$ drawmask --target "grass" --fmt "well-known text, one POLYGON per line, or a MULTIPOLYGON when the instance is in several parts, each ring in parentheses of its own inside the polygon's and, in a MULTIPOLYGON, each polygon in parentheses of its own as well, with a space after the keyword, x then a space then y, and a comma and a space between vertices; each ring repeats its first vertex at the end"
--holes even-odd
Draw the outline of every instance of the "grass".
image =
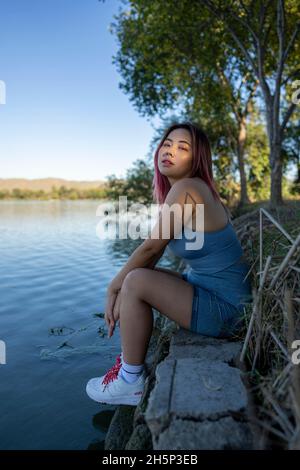
POLYGON ((300 200, 286 200, 284 206, 271 210, 266 200, 245 207, 236 211, 233 221, 238 235, 251 268, 254 302, 245 308, 245 327, 239 338, 244 342, 244 366, 247 372, 248 380, 254 399, 256 410, 254 421, 264 437, 262 448, 273 448, 300 449, 300 367, 292 363, 291 356, 293 351, 291 347, 293 340, 300 339, 300 243, 296 246, 295 241, 300 232, 300 200), (263 214, 263 241, 262 258, 259 250, 260 230, 259 220, 261 207, 266 210, 290 236, 290 240, 263 214), (295 243, 293 255, 287 261, 287 255, 295 243), (286 265, 281 264, 285 259, 286 265), (280 275, 276 276, 277 271, 280 275))

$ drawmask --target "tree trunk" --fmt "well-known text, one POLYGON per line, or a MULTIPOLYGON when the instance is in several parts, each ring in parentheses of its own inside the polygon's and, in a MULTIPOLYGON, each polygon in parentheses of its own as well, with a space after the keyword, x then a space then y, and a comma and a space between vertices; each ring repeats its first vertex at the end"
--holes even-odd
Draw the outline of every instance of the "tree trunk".
POLYGON ((272 146, 270 152, 271 176, 271 186, 270 207, 275 208, 281 205, 284 205, 284 202, 282 198, 282 171, 281 150, 281 142, 272 146))
POLYGON ((271 171, 271 191, 269 204, 270 208, 275 208, 279 206, 284 204, 282 197, 282 162, 281 157, 282 137, 280 134, 279 117, 277 113, 274 117, 274 100, 271 96, 269 99, 266 99, 266 107, 267 129, 269 144, 270 152, 269 159, 271 171))
POLYGON ((244 155, 244 151, 246 138, 246 126, 245 117, 243 116, 239 123, 239 132, 237 144, 237 152, 239 171, 240 177, 240 181, 241 189, 239 207, 250 203, 248 196, 247 187, 247 183, 245 171, 244 155))

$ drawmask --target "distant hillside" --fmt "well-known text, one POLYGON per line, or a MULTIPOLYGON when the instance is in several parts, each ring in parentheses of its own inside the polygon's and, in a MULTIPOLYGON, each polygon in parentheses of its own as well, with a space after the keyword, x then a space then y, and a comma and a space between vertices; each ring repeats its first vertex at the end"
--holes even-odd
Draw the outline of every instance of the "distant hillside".
POLYGON ((63 186, 68 189, 73 188, 80 190, 81 189, 89 189, 103 187, 105 182, 101 180, 89 181, 77 181, 67 180, 59 178, 50 178, 35 179, 31 179, 13 178, 4 179, 0 178, 0 190, 7 190, 11 191, 15 188, 26 190, 30 190, 34 191, 43 190, 46 192, 51 191, 52 187, 56 185, 56 188, 63 186))

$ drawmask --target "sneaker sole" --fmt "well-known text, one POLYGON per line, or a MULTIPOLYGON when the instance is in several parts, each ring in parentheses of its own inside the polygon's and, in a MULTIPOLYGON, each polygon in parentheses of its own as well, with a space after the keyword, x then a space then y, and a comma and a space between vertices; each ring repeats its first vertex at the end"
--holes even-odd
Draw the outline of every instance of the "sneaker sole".
POLYGON ((144 390, 138 391, 135 393, 141 393, 136 397, 127 397, 121 396, 117 397, 113 397, 107 401, 99 399, 99 396, 95 393, 94 389, 87 386, 86 387, 86 392, 89 397, 95 401, 99 403, 116 404, 117 404, 137 405, 140 401, 144 390))
POLYGON ((109 401, 100 400, 97 396, 95 396, 93 392, 87 389, 86 388, 86 392, 89 397, 95 401, 99 403, 110 404, 118 404, 131 405, 136 406, 141 400, 141 398, 142 394, 141 394, 139 399, 120 397, 115 397, 111 399, 109 399, 109 401))

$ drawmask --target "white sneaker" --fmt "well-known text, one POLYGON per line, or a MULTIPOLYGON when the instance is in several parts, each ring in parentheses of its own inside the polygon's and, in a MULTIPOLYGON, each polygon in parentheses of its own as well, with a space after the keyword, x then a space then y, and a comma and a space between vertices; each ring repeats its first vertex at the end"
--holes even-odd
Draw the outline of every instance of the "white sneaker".
POLYGON ((134 383, 127 383, 119 373, 122 366, 121 355, 118 355, 116 363, 104 376, 90 379, 86 386, 86 392, 91 399, 100 403, 113 404, 120 404, 136 406, 140 401, 143 393, 146 376, 145 369, 134 383))

